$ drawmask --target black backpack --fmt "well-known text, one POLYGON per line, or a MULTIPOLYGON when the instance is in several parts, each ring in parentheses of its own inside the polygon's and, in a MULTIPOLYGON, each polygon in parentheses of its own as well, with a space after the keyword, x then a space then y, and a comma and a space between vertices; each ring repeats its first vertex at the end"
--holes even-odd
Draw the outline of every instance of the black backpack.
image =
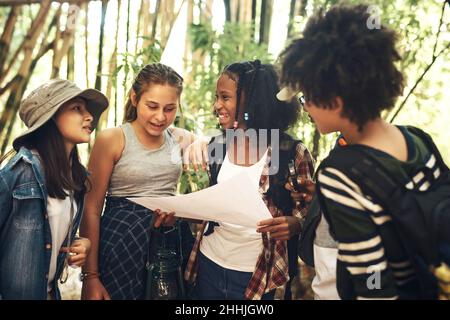
POLYGON ((352 164, 343 172, 351 179, 358 182, 364 193, 372 197, 389 211, 402 244, 415 268, 420 287, 420 294, 422 299, 436 299, 439 294, 439 281, 436 270, 439 266, 447 268, 450 264, 450 173, 431 137, 420 129, 413 127, 407 127, 408 131, 421 138, 424 143, 434 156, 437 166, 425 166, 420 169, 429 183, 428 187, 421 189, 409 188, 389 175, 388 171, 383 163, 364 148, 357 145, 351 145, 333 150, 330 157, 323 162, 319 168, 325 166, 336 167, 332 164, 347 163, 352 158, 352 164))
POLYGON ((311 267, 314 267, 314 243, 316 235, 316 230, 320 222, 322 215, 321 209, 318 197, 314 196, 310 204, 309 203, 308 213, 304 222, 300 236, 298 248, 298 255, 305 264, 311 267))

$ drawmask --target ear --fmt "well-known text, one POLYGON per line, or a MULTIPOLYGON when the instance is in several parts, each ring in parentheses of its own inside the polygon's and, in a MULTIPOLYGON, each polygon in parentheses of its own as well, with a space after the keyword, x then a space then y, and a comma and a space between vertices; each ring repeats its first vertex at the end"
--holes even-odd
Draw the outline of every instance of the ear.
POLYGON ((130 94, 130 98, 133 106, 136 107, 137 105, 137 97, 135 91, 132 89, 131 88, 130 94))
POLYGON ((340 96, 336 96, 332 101, 332 109, 335 113, 340 115, 342 112, 344 104, 343 100, 340 96))

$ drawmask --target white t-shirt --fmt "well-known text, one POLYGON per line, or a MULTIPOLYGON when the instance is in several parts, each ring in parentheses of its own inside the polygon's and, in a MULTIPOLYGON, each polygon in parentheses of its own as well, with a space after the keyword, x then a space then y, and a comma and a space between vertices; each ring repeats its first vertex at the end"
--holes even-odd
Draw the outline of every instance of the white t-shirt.
POLYGON ((314 293, 314 300, 339 300, 340 298, 337 291, 336 280, 336 272, 338 251, 336 242, 334 241, 329 233, 329 227, 323 215, 316 230, 316 236, 313 247, 315 271, 315 276, 312 282, 312 289, 314 293))
MULTIPOLYGON (((244 272, 254 272, 257 260, 263 249, 263 244, 261 234, 256 232, 256 226, 252 228, 242 226, 229 223, 224 223, 220 222, 220 227, 216 227, 212 234, 203 237, 200 247, 200 251, 208 258, 224 268, 244 272)), ((217 181, 220 183, 232 177, 245 171, 252 179, 256 188, 259 189, 259 184, 262 171, 266 162, 267 154, 267 149, 265 153, 258 162, 253 165, 248 167, 236 165, 229 161, 227 153, 218 175, 217 181)))
MULTIPOLYGON (((49 221, 52 240, 52 249, 49 273, 48 282, 48 291, 51 291, 51 284, 55 276, 57 263, 57 259, 61 246, 66 245, 64 241, 68 233, 70 222, 70 213, 71 205, 69 195, 64 200, 48 197, 47 200, 47 213, 49 221)), ((77 206, 75 201, 73 201, 73 218, 75 217, 77 206)))

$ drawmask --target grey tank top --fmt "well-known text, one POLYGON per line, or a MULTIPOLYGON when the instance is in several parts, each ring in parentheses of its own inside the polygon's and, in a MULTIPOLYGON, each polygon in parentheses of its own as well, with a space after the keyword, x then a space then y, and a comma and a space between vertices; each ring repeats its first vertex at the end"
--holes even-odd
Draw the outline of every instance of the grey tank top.
POLYGON ((133 197, 146 196, 150 197, 169 196, 175 195, 178 181, 182 170, 182 163, 180 147, 168 129, 163 132, 164 138, 164 143, 157 149, 150 150, 140 143, 130 123, 125 123, 121 127, 125 137, 125 145, 121 157, 114 167, 110 180, 108 191, 108 196, 127 197, 133 197))

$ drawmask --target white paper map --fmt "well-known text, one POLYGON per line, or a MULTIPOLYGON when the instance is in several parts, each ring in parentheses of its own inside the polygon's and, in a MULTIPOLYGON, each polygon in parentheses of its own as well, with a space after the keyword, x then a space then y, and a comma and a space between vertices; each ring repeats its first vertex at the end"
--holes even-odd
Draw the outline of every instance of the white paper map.
POLYGON ((245 171, 218 184, 190 194, 174 196, 153 198, 151 197, 127 198, 151 210, 159 209, 165 212, 175 212, 175 216, 192 219, 207 220, 218 222, 225 222, 248 227, 255 228, 259 221, 272 218, 272 217, 259 192, 245 171))

